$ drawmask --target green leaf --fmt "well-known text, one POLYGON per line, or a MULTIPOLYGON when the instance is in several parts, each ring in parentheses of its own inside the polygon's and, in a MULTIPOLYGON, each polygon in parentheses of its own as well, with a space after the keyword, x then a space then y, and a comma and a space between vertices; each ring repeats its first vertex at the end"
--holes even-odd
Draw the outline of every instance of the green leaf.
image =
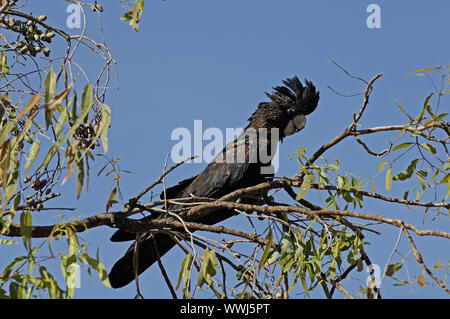
POLYGON ((450 182, 450 173, 448 173, 438 182, 438 186, 440 184, 445 184, 449 182, 450 182))
POLYGON ((28 210, 22 213, 21 212, 20 218, 21 234, 23 238, 24 244, 26 248, 31 249, 31 244, 32 224, 32 216, 30 210, 28 210))
POLYGON ((81 104, 81 113, 82 115, 81 117, 84 123, 87 121, 87 116, 93 104, 93 90, 91 84, 89 83, 84 87, 82 95, 81 104))
POLYGON ((218 261, 215 254, 215 251, 208 248, 206 248, 203 253, 202 258, 202 262, 198 275, 198 279, 197 284, 200 290, 204 283, 206 283, 210 286, 212 282, 211 279, 216 273, 218 265, 218 261))
POLYGON ((412 145, 413 143, 408 142, 404 142, 404 143, 399 144, 395 146, 390 150, 393 151, 400 149, 405 148, 406 148, 412 145))
POLYGON ((309 293, 309 289, 307 283, 305 279, 305 275, 303 274, 300 279, 301 279, 301 283, 305 292, 305 293, 309 299, 310 296, 309 293))
POLYGON ((78 159, 76 160, 77 170, 77 199, 80 197, 84 181, 84 162, 80 152, 78 152, 78 159))
POLYGON ((259 263, 258 268, 258 272, 259 272, 261 268, 265 263, 269 254, 273 241, 273 236, 271 228, 269 228, 269 230, 268 234, 266 238, 268 242, 267 243, 262 256, 259 263))
POLYGON ((390 162, 388 161, 384 161, 380 163, 378 167, 378 168, 380 172, 384 170, 385 166, 390 162))
POLYGON ((102 117, 97 134, 99 134, 101 138, 103 149, 106 154, 108 150, 108 142, 107 133, 110 125, 111 117, 111 109, 106 104, 102 104, 102 117))
POLYGON ((428 170, 418 170, 420 171, 416 172, 416 175, 422 187, 422 190, 425 190, 427 187, 427 183, 425 179, 428 173, 428 170))
POLYGON ((0 239, 0 244, 9 245, 13 244, 17 244, 18 242, 10 240, 4 239, 0 239))
POLYGON ((39 272, 42 278, 45 285, 46 289, 48 289, 49 295, 51 299, 61 299, 62 297, 62 291, 57 284, 57 283, 53 276, 47 271, 45 267, 41 265, 39 268, 39 272))
POLYGON ((335 171, 339 171, 339 166, 334 164, 326 164, 329 168, 335 171))
POLYGON ((111 192, 108 199, 106 206, 106 211, 107 213, 110 207, 111 207, 113 203, 117 192, 117 188, 115 186, 114 188, 111 192))
POLYGON ((19 256, 21 257, 17 257, 10 263, 8 265, 5 269, 3 273, 0 277, 4 280, 7 280, 13 270, 20 264, 25 260, 29 258, 26 256, 19 256))
POLYGON ((420 144, 422 148, 423 148, 428 152, 432 154, 436 154, 436 148, 432 145, 428 143, 422 143, 420 144))
POLYGON ((388 265, 386 271, 386 276, 391 277, 402 268, 403 262, 404 261, 397 263, 388 265))
POLYGON ((10 133, 16 126, 16 122, 14 121, 10 121, 3 127, 1 132, 0 135, 0 146, 3 145, 3 144, 10 133))
POLYGON ((64 109, 62 113, 61 113, 59 118, 57 122, 57 124, 55 128, 55 133, 57 137, 57 139, 59 139, 61 134, 62 126, 66 121, 68 117, 68 114, 66 110, 64 109))
POLYGON ((191 268, 193 263, 193 259, 191 254, 189 253, 184 259, 181 266, 178 283, 177 284, 176 289, 178 289, 180 282, 181 277, 183 280, 183 297, 185 298, 189 298, 191 297, 190 290, 190 284, 191 268))
POLYGON ((129 21, 130 26, 137 32, 138 32, 139 23, 142 13, 144 9, 144 2, 145 1, 141 0, 140 1, 136 3, 132 9, 128 12, 125 13, 123 17, 121 17, 121 20, 125 21, 129 21))
POLYGON ((23 294, 22 291, 18 291, 22 289, 23 291, 23 287, 19 286, 19 284, 15 282, 11 282, 9 288, 10 298, 13 299, 20 299, 20 294, 23 294))
POLYGON ((104 285, 107 287, 111 287, 109 282, 108 273, 104 264, 99 261, 99 258, 98 253, 96 259, 93 258, 88 255, 87 252, 83 252, 82 255, 83 259, 80 258, 81 261, 88 264, 98 273, 99 277, 104 285))
POLYGON ((183 260, 181 265, 179 274, 177 284, 175 289, 178 290, 180 284, 184 274, 185 274, 186 269, 188 266, 188 262, 191 257, 190 252, 183 260))
POLYGON ((288 235, 284 235, 282 239, 281 240, 281 246, 280 257, 278 261, 279 264, 281 268, 282 269, 288 268, 286 266, 293 257, 294 256, 290 253, 293 246, 293 242, 292 238, 288 235))
POLYGON ((46 168, 50 162, 53 157, 56 153, 58 149, 58 144, 54 144, 50 149, 47 154, 44 160, 40 165, 40 172, 42 173, 46 168))
POLYGON ((27 173, 33 164, 39 151, 40 147, 40 142, 37 136, 30 148, 26 163, 24 167, 26 169, 25 174, 27 173))
POLYGON ((298 193, 296 197, 296 199, 297 201, 301 199, 306 195, 310 188, 312 183, 314 183, 315 178, 314 174, 306 174, 303 179, 303 181, 301 185, 298 193))
POLYGON ((48 73, 44 83, 45 95, 45 102, 47 103, 55 97, 56 93, 56 76, 54 72, 52 66, 50 70, 48 73))
POLYGON ((20 148, 20 144, 15 142, 15 138, 12 144, 14 145, 9 155, 9 169, 10 171, 7 178, 6 186, 4 190, 5 201, 7 205, 13 197, 17 188, 18 184, 19 164, 19 157, 18 159, 20 148))
POLYGON ((391 189, 392 185, 392 167, 391 167, 387 170, 385 178, 385 187, 388 192, 391 189))
POLYGON ((329 272, 330 276, 335 277, 336 277, 336 259, 333 259, 329 267, 329 272))
POLYGON ((407 179, 411 177, 415 170, 419 159, 413 159, 406 170, 404 170, 398 174, 393 177, 393 180, 398 181, 396 180, 400 180, 402 181, 407 179))
POLYGON ((424 116, 424 114, 427 108, 429 102, 431 98, 434 94, 435 93, 432 93, 428 95, 424 102, 421 114, 420 115, 417 120, 417 121, 419 124, 422 120, 424 116))
POLYGON ((76 122, 78 118, 77 111, 77 95, 75 89, 74 91, 72 104, 71 117, 73 123, 75 123, 76 122))
POLYGON ((0 59, 0 68, 1 76, 3 76, 3 77, 8 74, 9 74, 10 70, 10 68, 8 64, 7 63, 7 58, 6 54, 4 50, 2 50, 2 55, 0 59))

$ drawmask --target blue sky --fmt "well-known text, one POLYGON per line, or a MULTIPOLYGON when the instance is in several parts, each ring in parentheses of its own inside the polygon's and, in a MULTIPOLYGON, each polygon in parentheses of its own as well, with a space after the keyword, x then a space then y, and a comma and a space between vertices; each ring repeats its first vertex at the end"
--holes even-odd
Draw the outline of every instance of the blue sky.
MULTIPOLYGON (((178 127, 193 129, 194 120, 202 119, 204 128, 217 127, 221 129, 245 126, 248 118, 260 102, 267 100, 264 93, 293 75, 312 80, 322 94, 317 110, 307 118, 306 129, 284 140, 280 148, 280 176, 293 176, 298 170, 297 163, 287 160, 287 154, 306 146, 309 154, 342 131, 351 121, 353 112, 358 110, 362 101, 361 97, 344 98, 331 92, 327 85, 345 94, 361 92, 364 88, 362 83, 347 76, 329 61, 329 56, 352 73, 368 80, 378 72, 384 76, 376 82, 369 106, 361 122, 365 127, 405 123, 404 117, 392 100, 400 101, 412 115, 419 111, 425 98, 434 89, 425 78, 405 74, 416 69, 449 64, 450 43, 448 39, 450 2, 444 0, 428 2, 418 1, 293 1, 247 0, 212 1, 208 0, 172 1, 148 1, 137 33, 119 19, 125 13, 117 1, 100 1, 104 8, 102 15, 105 39, 117 63, 119 89, 111 88, 106 102, 112 109, 112 125, 109 133, 110 147, 108 154, 115 157, 121 155, 120 166, 135 173, 122 175, 121 186, 125 199, 131 198, 161 175, 165 157, 175 142, 170 139, 172 130, 178 127), (381 29, 368 29, 366 8, 372 2, 381 7, 381 29)), ((53 203, 78 208, 74 215, 86 217, 103 211, 112 185, 111 178, 92 178, 104 163, 99 159, 93 166, 88 192, 76 202, 74 183, 68 182, 63 188, 74 194, 53 203)), ((325 154, 328 159, 339 158, 343 168, 368 177, 376 173, 380 160, 368 156, 354 140, 347 140, 325 154)), ((82 234, 92 253, 98 248, 103 262, 108 270, 128 247, 128 243, 120 244, 107 241, 114 229, 102 227, 82 234)), ((84 270, 82 274, 82 287, 75 292, 76 298, 132 298, 136 294, 133 284, 118 290, 104 288, 96 276, 89 277, 84 270)), ((405 219, 423 228, 448 230, 449 224, 422 223, 422 210, 411 212, 402 207, 385 206, 368 200, 365 211, 405 219)), ((80 30, 65 27, 67 2, 46 0, 28 3, 34 12, 48 14, 48 22, 57 25, 70 34, 78 34, 80 30)), ((380 236, 370 236, 374 243, 367 248, 373 262, 384 266, 398 235, 397 229, 384 227, 380 236)), ((171 297, 157 267, 153 267, 140 276, 141 288, 146 298, 164 298, 171 297)), ((385 297, 418 298, 444 298, 444 291, 429 286, 412 291, 404 287, 392 287, 393 281, 386 279, 382 291, 385 297)), ((433 265, 435 256, 445 261, 450 259, 448 247, 444 241, 416 239, 419 248, 426 249, 426 261, 433 265)), ((197 174, 206 164, 186 164, 167 178, 168 185, 197 174)), ((182 255, 175 251, 168 254, 163 260, 172 278, 177 278, 182 255)), ((99 64, 83 53, 77 61, 90 73, 95 71, 99 64)), ((88 34, 99 38, 95 13, 88 12, 88 34)), ((367 142, 376 150, 385 148, 383 138, 367 138, 367 142)), ((40 216, 34 219, 44 224, 56 222, 52 216, 40 216)), ((228 226, 239 226, 238 221, 227 221, 228 226)), ((440 110, 448 110, 448 101, 444 101, 440 110)), ((5 254, 17 254, 12 248, 7 248, 5 254)), ((420 274, 418 270, 411 265, 411 274, 420 274)), ((402 245, 403 252, 409 252, 407 245, 402 245)), ((384 183, 378 182, 380 189, 384 183)))

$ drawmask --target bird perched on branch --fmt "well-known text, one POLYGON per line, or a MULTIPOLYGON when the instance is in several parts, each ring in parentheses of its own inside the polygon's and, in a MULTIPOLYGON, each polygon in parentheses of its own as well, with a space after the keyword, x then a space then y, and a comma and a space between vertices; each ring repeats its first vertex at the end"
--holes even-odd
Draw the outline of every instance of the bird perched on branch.
MULTIPOLYGON (((274 92, 265 94, 270 98, 270 102, 262 102, 249 119, 249 124, 235 141, 228 144, 200 174, 189 179, 184 180, 165 191, 166 199, 185 198, 194 195, 200 197, 219 198, 238 189, 253 186, 271 180, 274 174, 272 161, 278 142, 302 129, 306 123, 306 116, 316 109, 319 98, 319 93, 311 82, 306 79, 304 86, 296 76, 283 82, 284 86, 273 87, 274 92)), ((176 244, 168 234, 149 232, 140 236, 137 243, 138 254, 137 267, 138 276, 157 260, 157 252, 161 257, 170 250, 176 244)), ((109 275, 109 279, 112 287, 117 288, 125 286, 135 278, 134 257, 136 246, 134 242, 122 258, 115 263, 109 275)), ((238 213, 233 210, 225 209, 217 209, 199 217, 191 216, 186 220, 211 225, 218 223, 238 213)), ((113 242, 136 240, 136 234, 118 229, 111 238, 113 242)), ((143 219, 164 218, 173 218, 164 214, 157 216, 151 215, 143 219)), ((255 198, 240 198, 241 203, 253 203, 255 198)), ((167 210, 182 209, 180 205, 168 205, 167 210)), ((182 233, 184 229, 176 229, 182 233)))

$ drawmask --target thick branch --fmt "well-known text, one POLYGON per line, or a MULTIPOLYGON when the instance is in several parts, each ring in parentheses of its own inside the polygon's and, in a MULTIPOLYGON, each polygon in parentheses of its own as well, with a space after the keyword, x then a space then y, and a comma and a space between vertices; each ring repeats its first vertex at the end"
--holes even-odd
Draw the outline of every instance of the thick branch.
MULTIPOLYGON (((184 224, 189 230, 201 230, 232 235, 242 237, 261 244, 267 244, 266 240, 258 236, 248 234, 238 230, 231 229, 221 226, 212 226, 189 221, 193 219, 191 212, 196 212, 195 218, 199 218, 206 211, 219 208, 234 209, 259 212, 265 214, 273 214, 285 212, 298 212, 309 216, 312 218, 323 216, 328 217, 345 216, 376 221, 392 225, 398 227, 405 227, 410 230, 421 236, 435 236, 450 239, 450 233, 436 230, 421 230, 412 225, 404 224, 402 220, 344 210, 326 210, 312 211, 300 207, 290 206, 266 206, 254 205, 231 202, 216 201, 202 204, 196 207, 192 208, 186 216, 187 221, 183 224, 170 218, 147 220, 136 220, 127 218, 123 212, 107 213, 96 215, 79 221, 75 229, 76 232, 81 232, 87 229, 93 228, 105 225, 110 227, 122 229, 131 232, 143 232, 165 228, 182 228, 184 224)), ((32 227, 31 237, 38 238, 46 237, 50 235, 55 225, 50 226, 36 226, 32 227)), ((21 236, 20 225, 12 224, 10 227, 10 232, 5 235, 13 237, 21 236)))

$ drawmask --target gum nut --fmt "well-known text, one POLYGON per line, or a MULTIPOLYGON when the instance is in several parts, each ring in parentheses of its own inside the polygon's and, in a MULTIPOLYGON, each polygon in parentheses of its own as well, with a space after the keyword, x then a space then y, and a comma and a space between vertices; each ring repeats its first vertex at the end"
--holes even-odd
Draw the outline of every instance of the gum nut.
POLYGON ((42 49, 42 47, 38 46, 37 46, 34 48, 36 52, 40 52, 42 49))
POLYGON ((50 52, 50 49, 46 47, 43 49, 44 54, 47 56, 49 56, 50 52))
POLYGON ((48 32, 47 35, 48 38, 53 38, 55 35, 55 33, 53 32, 48 32))
POLYGON ((44 21, 48 18, 44 15, 42 15, 38 17, 38 20, 40 21, 44 21))
POLYGON ((33 23, 33 21, 32 20, 28 20, 26 24, 27 26, 31 26, 33 23))

